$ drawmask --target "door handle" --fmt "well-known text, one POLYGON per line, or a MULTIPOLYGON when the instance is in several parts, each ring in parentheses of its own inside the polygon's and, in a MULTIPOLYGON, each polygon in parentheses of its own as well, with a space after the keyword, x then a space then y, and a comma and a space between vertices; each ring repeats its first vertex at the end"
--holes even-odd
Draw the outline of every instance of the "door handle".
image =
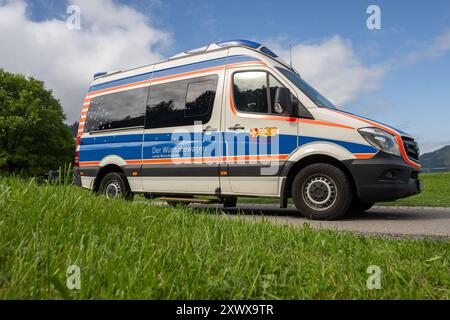
POLYGON ((210 132, 217 131, 217 128, 214 128, 210 126, 208 126, 202 130, 204 131, 202 132, 210 132))
POLYGON ((235 130, 233 131, 239 130, 243 130, 246 128, 244 127, 239 124, 236 124, 232 127, 227 128, 230 130, 235 130))

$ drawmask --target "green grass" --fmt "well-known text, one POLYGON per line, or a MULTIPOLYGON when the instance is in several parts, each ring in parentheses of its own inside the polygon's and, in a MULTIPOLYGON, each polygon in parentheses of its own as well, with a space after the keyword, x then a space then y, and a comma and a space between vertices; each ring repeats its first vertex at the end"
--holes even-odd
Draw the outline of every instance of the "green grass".
POLYGON ((38 185, 34 182, 10 178, 0 179, 0 299, 58 299, 62 298, 85 299, 127 299, 131 298, 154 299, 254 299, 333 299, 337 298, 446 299, 450 298, 450 242, 442 240, 398 240, 359 236, 329 231, 315 231, 306 225, 302 228, 275 225, 265 221, 252 223, 240 218, 232 218, 219 212, 154 206, 142 201, 129 202, 96 196, 75 186, 53 185, 38 185), (72 291, 65 288, 67 267, 75 264, 81 268, 81 291, 72 291), (366 283, 368 275, 366 271, 370 265, 377 265, 382 269, 381 290, 367 290, 366 283))
MULTIPOLYGON (((377 205, 388 206, 419 206, 442 207, 450 207, 450 173, 432 173, 428 174, 421 174, 420 177, 424 184, 424 190, 421 194, 391 202, 377 203, 377 205)), ((244 197, 239 199, 239 203, 275 204, 279 204, 279 199, 269 198, 256 198, 244 197)), ((293 203, 291 198, 288 203, 293 203)))

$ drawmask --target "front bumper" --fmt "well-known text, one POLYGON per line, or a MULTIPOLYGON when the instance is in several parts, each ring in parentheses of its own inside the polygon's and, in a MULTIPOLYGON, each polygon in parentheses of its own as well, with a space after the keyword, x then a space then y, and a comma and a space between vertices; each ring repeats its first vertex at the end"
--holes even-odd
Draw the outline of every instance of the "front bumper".
POLYGON ((371 159, 359 159, 343 161, 353 176, 359 199, 364 202, 377 202, 390 201, 415 195, 422 191, 422 185, 419 179, 419 171, 415 168, 405 163, 403 159, 380 151, 376 156, 371 159))

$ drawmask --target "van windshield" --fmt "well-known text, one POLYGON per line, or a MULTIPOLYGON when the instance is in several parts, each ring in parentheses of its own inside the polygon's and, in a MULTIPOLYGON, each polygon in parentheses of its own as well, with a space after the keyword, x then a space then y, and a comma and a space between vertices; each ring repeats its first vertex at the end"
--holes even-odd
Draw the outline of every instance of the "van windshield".
POLYGON ((289 70, 283 68, 275 67, 285 76, 298 88, 309 98, 319 107, 333 109, 337 109, 337 107, 310 85, 305 81, 297 74, 289 70))

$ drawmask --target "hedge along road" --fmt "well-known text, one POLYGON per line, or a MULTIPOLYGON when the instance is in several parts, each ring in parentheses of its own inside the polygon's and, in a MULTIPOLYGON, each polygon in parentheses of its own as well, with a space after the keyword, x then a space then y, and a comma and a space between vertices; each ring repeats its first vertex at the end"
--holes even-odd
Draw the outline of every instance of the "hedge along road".
POLYGON ((319 229, 328 229, 340 231, 348 231, 366 235, 379 235, 391 237, 401 237, 424 238, 428 237, 450 239, 450 208, 414 207, 374 207, 370 210, 366 212, 358 214, 352 214, 336 221, 313 221, 300 217, 294 206, 290 205, 287 209, 280 209, 277 205, 267 204, 244 204, 240 205, 236 208, 228 208, 224 209, 221 205, 206 205, 194 204, 190 206, 200 209, 220 210, 233 216, 241 215, 250 221, 258 221, 262 219, 266 219, 274 223, 281 224, 288 224, 302 226, 307 222, 311 227, 319 229))

